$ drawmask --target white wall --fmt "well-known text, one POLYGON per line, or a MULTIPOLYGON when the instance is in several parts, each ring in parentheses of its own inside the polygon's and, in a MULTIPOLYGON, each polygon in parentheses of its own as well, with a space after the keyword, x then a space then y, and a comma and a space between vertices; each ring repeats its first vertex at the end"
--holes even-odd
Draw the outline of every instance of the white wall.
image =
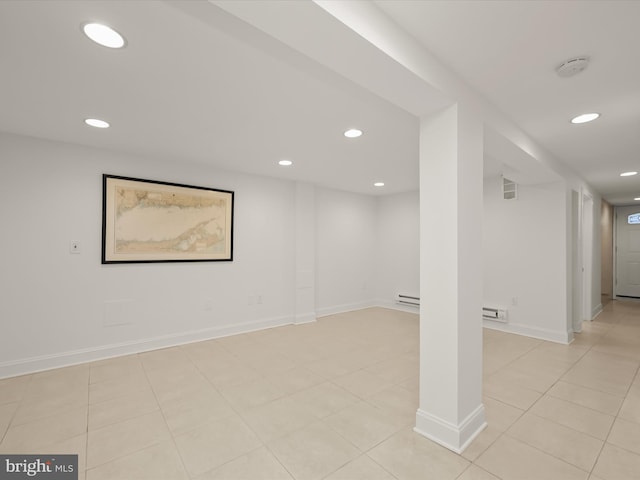
MULTIPOLYGON (((296 183, 287 181, 219 171, 203 165, 187 165, 0 133, 0 214, 3 221, 0 239, 0 377, 292 322, 296 312, 296 183), (100 265, 102 194, 101 174, 105 173, 214 187, 236 191, 234 262, 115 265, 100 265), (69 254, 69 242, 80 241, 81 254, 69 254), (122 319, 123 325, 105 326, 105 320, 122 319), (262 296, 262 304, 248 305, 250 297, 262 296)), ((373 305, 392 306, 397 291, 419 291, 419 192, 377 197, 315 188, 315 305, 318 316, 373 305)), ((555 312, 566 311, 563 264, 566 252, 564 191, 560 184, 541 187, 521 187, 520 199, 512 205, 499 201, 499 184, 497 179, 485 184, 485 209, 484 246, 490 268, 485 266, 485 300, 506 305, 510 311, 512 332, 557 338, 566 333, 554 323, 555 312), (518 297, 519 306, 510 306, 511 297, 518 297), (514 273, 512 281, 504 273, 514 273)))
POLYGON ((566 188, 563 182, 540 185, 519 185, 518 200, 502 200, 500 177, 484 179, 484 217, 483 230, 484 268, 484 304, 508 308, 509 323, 485 322, 485 326, 559 342, 567 342, 571 338, 567 326, 567 304, 566 287, 567 283, 566 250, 566 188))
MULTIPOLYGON (((288 181, 221 171, 205 166, 142 158, 113 152, 7 134, 0 134, 0 212, 3 223, 0 250, 2 297, 0 304, 0 378, 48 368, 295 322, 297 285, 296 271, 297 251, 296 238, 302 238, 296 228, 296 183, 288 181), (234 262, 131 264, 101 265, 102 173, 235 190, 234 262), (81 254, 69 253, 70 241, 80 242, 81 254), (263 303, 254 304, 259 295, 263 303)), ((388 239, 388 232, 378 232, 378 203, 376 197, 315 188, 315 271, 316 313, 320 316, 376 304, 377 235, 388 239)), ((401 196, 383 208, 383 218, 395 218, 394 229, 407 235, 418 230, 417 218, 393 212, 392 203, 402 212, 407 206, 401 196)), ((380 261, 382 265, 392 265, 397 253, 395 244, 380 261)), ((409 241, 417 244, 417 234, 409 241)), ((417 213, 417 193, 414 208, 417 213)))
POLYGON ((317 235, 316 298, 316 311, 319 316, 371 306, 375 291, 375 239, 377 234, 376 225, 376 202, 375 197, 327 189, 317 188, 316 193, 316 229, 317 235))
MULTIPOLYGON (((376 304, 395 308, 399 308, 393 301, 397 293, 405 293, 418 296, 420 291, 419 236, 419 191, 379 197, 378 202, 376 236, 376 304)), ((406 311, 417 313, 419 309, 410 307, 406 311)))
POLYGON ((295 184, 287 181, 216 171, 205 166, 183 165, 0 133, 0 217, 2 221, 0 240, 0 319, 2 327, 0 338, 0 377, 82 361, 291 322, 295 312, 295 184), (102 173, 235 190, 234 262, 177 263, 101 265, 102 173), (69 241, 80 241, 81 254, 69 254, 69 241), (126 325, 104 326, 105 320, 120 318, 126 325), (249 296, 262 296, 262 304, 248 305, 249 296))

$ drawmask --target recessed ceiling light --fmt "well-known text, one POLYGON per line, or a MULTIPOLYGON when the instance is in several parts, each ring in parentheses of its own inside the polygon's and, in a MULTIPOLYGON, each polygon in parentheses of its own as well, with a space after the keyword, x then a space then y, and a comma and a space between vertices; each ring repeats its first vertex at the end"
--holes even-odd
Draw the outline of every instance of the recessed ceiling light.
POLYGON ((284 166, 291 166, 293 162, 289 160, 280 160, 278 163, 279 165, 284 166))
POLYGON ((96 23, 88 23, 83 25, 83 30, 86 36, 95 42, 103 46, 110 48, 121 48, 125 46, 125 41, 124 37, 112 28, 102 24, 96 23))
POLYGON ((598 118, 599 118, 600 114, 598 113, 585 113, 587 114, 582 114, 577 116, 572 119, 571 118, 571 123, 576 124, 580 124, 590 122, 598 118))
POLYGON ((109 128, 111 125, 107 122, 103 120, 93 118, 89 118, 84 120, 85 123, 90 126, 98 128, 109 128))
POLYGON ((344 136, 350 138, 355 138, 360 137, 363 133, 361 130, 357 129, 350 129, 344 132, 344 136))
POLYGON ((634 200, 636 201, 640 201, 640 197, 635 197, 634 200))
POLYGON ((377 182, 373 184, 375 185, 373 186, 378 187, 383 187, 385 185, 384 182, 377 182))
POLYGON ((636 171, 627 171, 629 172, 624 172, 619 175, 622 177, 633 176, 638 174, 638 172, 636 171))

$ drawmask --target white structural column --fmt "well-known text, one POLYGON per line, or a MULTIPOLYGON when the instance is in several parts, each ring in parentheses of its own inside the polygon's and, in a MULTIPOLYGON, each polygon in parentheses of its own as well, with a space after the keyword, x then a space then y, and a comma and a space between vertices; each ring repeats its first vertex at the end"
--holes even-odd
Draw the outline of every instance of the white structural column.
POLYGON ((316 272, 315 261, 316 218, 315 197, 315 187, 311 184, 297 182, 296 187, 296 216, 295 220, 296 242, 296 287, 295 324, 311 322, 316 320, 315 302, 316 298, 315 291, 315 276, 316 272))
POLYGON ((482 396, 482 280, 483 138, 482 123, 472 111, 458 104, 421 120, 420 133, 420 378, 420 399, 415 431, 458 453, 462 452, 473 439, 486 425, 482 396))

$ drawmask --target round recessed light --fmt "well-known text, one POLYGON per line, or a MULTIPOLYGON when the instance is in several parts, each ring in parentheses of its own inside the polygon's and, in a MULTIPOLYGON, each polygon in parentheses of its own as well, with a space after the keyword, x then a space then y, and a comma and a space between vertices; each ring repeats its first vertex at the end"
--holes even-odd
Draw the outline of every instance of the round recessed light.
POLYGON ((110 124, 107 122, 103 120, 92 118, 88 118, 84 120, 85 124, 97 128, 109 128, 110 124))
POLYGON ((83 31, 90 39, 99 44, 106 47, 115 49, 124 47, 126 42, 123 36, 109 26, 97 23, 88 23, 83 25, 83 31))
POLYGON ((284 166, 290 166, 294 163, 292 161, 288 160, 280 160, 278 163, 279 165, 284 166))
POLYGON ((619 175, 622 177, 633 176, 638 174, 638 172, 636 171, 627 171, 629 172, 624 172, 619 175))
POLYGON ((344 136, 348 138, 355 138, 360 137, 363 133, 361 130, 357 129, 350 129, 344 132, 344 136))
POLYGON ((580 124, 590 122, 599 118, 600 114, 598 113, 585 113, 587 114, 582 114, 577 116, 572 119, 571 118, 571 123, 576 124, 580 124))
POLYGON ((640 201, 640 197, 635 197, 634 200, 636 201, 640 201))
POLYGON ((373 184, 375 185, 373 186, 378 187, 382 187, 386 184, 383 182, 377 182, 373 184))

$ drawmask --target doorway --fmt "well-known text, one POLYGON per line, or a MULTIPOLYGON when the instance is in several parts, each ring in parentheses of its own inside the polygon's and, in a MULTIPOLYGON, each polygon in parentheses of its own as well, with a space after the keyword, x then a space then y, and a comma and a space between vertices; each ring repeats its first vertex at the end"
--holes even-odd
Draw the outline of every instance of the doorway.
POLYGON ((615 248, 614 297, 640 298, 640 206, 624 206, 615 208, 615 248))

